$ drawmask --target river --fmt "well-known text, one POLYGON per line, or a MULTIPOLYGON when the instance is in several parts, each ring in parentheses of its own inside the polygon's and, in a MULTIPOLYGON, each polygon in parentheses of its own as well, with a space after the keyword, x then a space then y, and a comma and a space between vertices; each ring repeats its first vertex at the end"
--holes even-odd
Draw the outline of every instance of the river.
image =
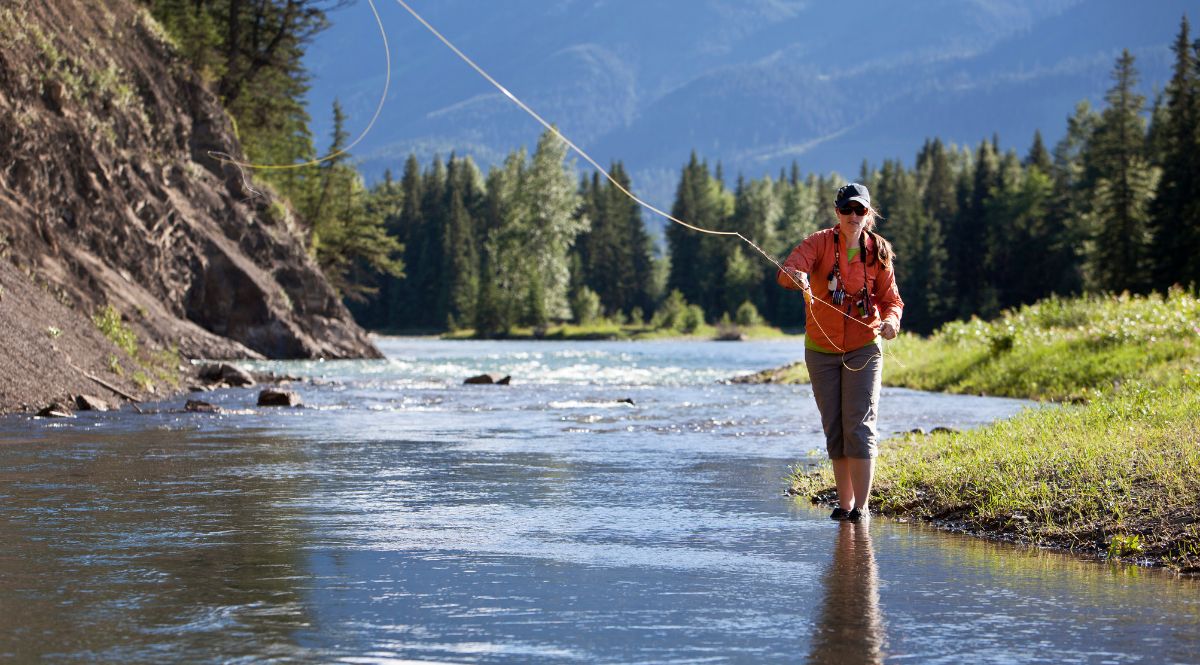
MULTIPOLYGON (((863 525, 830 522, 825 511, 783 496, 789 466, 821 460, 822 440, 809 386, 743 385, 722 382, 733 375, 785 364, 803 353, 796 342, 705 343, 653 342, 457 342, 381 337, 385 361, 259 363, 253 366, 312 378, 295 386, 305 401, 304 409, 255 409, 255 390, 218 390, 200 396, 235 413, 181 413, 182 398, 152 406, 154 413, 81 414, 73 420, 0 418, 0 658, 25 662, 213 662, 746 663, 802 661, 812 663, 1194 663, 1200 661, 1200 587, 1161 572, 1085 561, 1062 554, 983 541, 877 517, 863 525), (463 378, 485 371, 513 375, 510 386, 461 385, 463 378)), ((966 428, 1009 416, 1029 405, 1021 401, 884 389, 880 427, 883 434, 939 425, 966 428)))

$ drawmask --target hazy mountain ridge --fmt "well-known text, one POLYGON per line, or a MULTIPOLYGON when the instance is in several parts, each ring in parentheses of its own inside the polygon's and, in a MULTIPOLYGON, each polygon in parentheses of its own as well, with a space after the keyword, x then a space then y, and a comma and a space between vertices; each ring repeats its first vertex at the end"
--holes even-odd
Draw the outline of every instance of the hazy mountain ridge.
MULTIPOLYGON (((936 135, 951 143, 972 144, 997 132, 1004 146, 1024 151, 1037 128, 1053 143, 1065 130, 1065 118, 1080 99, 1100 100, 1115 56, 1126 46, 1138 55, 1144 90, 1149 94, 1169 78, 1170 42, 1188 2, 1169 0, 1143 5, 1110 0, 935 2, 911 6, 875 0, 849 6, 763 0, 732 3, 709 0, 685 4, 584 1, 483 3, 473 0, 446 0, 413 5, 507 87, 602 161, 625 160, 636 189, 667 206, 674 186, 661 174, 677 170, 693 149, 711 162, 722 161, 727 176, 773 174, 796 158, 805 171, 855 173, 864 159, 874 163, 893 156, 910 160, 926 137, 936 135)), ((455 151, 490 166, 516 147, 531 145, 541 128, 439 44, 397 6, 380 5, 394 48, 393 92, 383 121, 355 152, 371 180, 415 151, 423 160, 455 151)), ((320 143, 328 133, 328 104, 338 96, 357 121, 364 124, 378 98, 381 75, 371 64, 379 59, 378 31, 357 7, 332 15, 336 26, 312 47, 314 130, 320 143)))

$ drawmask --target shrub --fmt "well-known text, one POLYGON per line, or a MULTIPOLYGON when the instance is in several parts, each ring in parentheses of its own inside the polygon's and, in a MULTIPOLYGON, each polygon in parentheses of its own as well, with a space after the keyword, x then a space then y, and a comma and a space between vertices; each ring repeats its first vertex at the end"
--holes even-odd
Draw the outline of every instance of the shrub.
POLYGON ((583 286, 574 293, 571 304, 576 324, 583 326, 591 324, 599 318, 602 310, 602 304, 599 295, 587 286, 583 286))
POLYGON ((137 336, 130 327, 123 323, 120 313, 110 304, 98 309, 92 318, 95 325, 104 335, 131 358, 136 358, 138 346, 137 336))
POLYGON ((644 313, 641 307, 634 307, 631 311, 629 317, 629 324, 636 326, 643 326, 645 323, 645 318, 644 313))
POLYGON ((704 311, 699 305, 694 304, 687 306, 682 322, 681 331, 689 334, 696 332, 704 323, 704 311))
POLYGON ((741 326, 750 327, 761 325, 763 321, 762 317, 753 303, 746 299, 736 310, 735 319, 736 323, 741 326))
POLYGON ((675 329, 680 326, 689 305, 680 290, 673 290, 655 313, 651 322, 652 327, 658 329, 675 329))

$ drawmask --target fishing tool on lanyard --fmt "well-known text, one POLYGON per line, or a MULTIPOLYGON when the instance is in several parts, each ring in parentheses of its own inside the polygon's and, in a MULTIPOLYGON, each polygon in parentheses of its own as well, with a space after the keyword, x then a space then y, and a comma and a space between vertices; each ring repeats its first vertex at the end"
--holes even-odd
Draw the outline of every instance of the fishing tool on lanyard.
MULTIPOLYGON (((867 268, 867 254, 865 244, 865 232, 859 232, 859 258, 863 267, 863 286, 857 295, 857 300, 846 310, 849 316, 855 309, 859 318, 867 318, 873 313, 874 309, 867 286, 868 281, 867 268)), ((841 257, 840 248, 840 231, 835 234, 835 259, 832 270, 827 279, 833 305, 841 306, 845 301, 847 294, 840 270, 841 257)))

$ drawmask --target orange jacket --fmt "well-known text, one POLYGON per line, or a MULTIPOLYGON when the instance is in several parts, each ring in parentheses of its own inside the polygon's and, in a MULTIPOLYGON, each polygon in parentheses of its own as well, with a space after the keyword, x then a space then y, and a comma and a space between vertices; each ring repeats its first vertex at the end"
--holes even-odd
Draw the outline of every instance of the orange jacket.
MULTIPOLYGON (((898 332, 904 304, 897 289, 893 268, 883 266, 876 256, 876 242, 869 234, 864 241, 867 256, 857 255, 847 263, 845 243, 838 239, 839 257, 835 257, 835 239, 840 231, 838 226, 813 233, 793 250, 784 263, 784 267, 808 274, 814 302, 806 310, 806 334, 820 347, 837 352, 854 350, 870 344, 875 338, 883 321, 891 322, 898 332), (839 267, 846 296, 841 307, 833 306, 828 281, 835 259, 840 261, 839 267), (872 306, 866 317, 860 317, 854 305, 864 285, 864 277, 872 306)), ((783 287, 795 290, 799 288, 790 276, 779 270, 776 281, 783 287)))

